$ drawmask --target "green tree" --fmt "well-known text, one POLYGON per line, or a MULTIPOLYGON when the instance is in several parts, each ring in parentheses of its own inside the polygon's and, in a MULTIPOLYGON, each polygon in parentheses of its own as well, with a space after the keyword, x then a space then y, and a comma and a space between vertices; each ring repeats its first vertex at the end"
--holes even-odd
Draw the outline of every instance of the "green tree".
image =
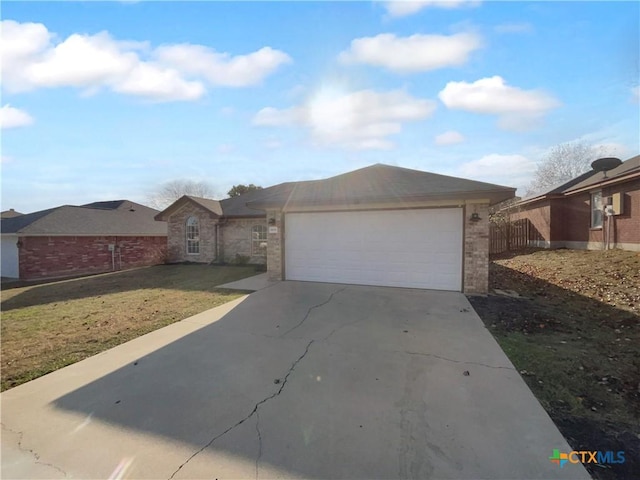
POLYGON ((236 197, 252 191, 261 190, 263 187, 252 184, 247 185, 239 184, 233 186, 227 193, 229 197, 236 197))

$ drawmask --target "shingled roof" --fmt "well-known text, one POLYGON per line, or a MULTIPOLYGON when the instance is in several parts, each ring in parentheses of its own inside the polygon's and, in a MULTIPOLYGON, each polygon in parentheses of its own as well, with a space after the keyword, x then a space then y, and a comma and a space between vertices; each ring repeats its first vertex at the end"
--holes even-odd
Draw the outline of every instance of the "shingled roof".
POLYGON ((279 192, 271 192, 259 199, 247 202, 249 207, 258 209, 300 206, 361 205, 380 203, 401 203, 415 201, 486 198, 493 204, 513 197, 515 193, 514 188, 393 166, 382 164, 376 164, 371 166, 325 179, 292 184, 293 188, 283 189, 279 192))
POLYGON ((116 200, 118 201, 98 202, 80 206, 67 205, 10 218, 3 218, 0 222, 2 234, 41 235, 129 235, 152 236, 167 236, 167 223, 154 221, 157 210, 126 200, 116 200))
POLYGON ((222 217, 265 217, 265 212, 248 207, 247 203, 272 195, 280 195, 290 191, 294 188, 295 183, 289 182, 262 189, 256 190, 234 197, 221 200, 217 200, 186 195, 181 197, 163 211, 157 214, 155 218, 158 220, 166 221, 172 214, 181 208, 186 204, 190 203, 198 205, 215 216, 222 217))

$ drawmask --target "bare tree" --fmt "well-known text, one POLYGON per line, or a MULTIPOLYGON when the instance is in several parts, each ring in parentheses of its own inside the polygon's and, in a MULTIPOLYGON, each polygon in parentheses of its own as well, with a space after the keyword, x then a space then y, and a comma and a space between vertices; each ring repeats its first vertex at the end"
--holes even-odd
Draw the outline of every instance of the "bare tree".
POLYGON ((179 179, 167 182, 161 185, 148 196, 148 202, 151 207, 162 210, 168 206, 176 200, 184 195, 188 195, 205 198, 211 198, 214 194, 212 186, 205 182, 200 182, 184 179, 179 179))
POLYGON ((527 189, 526 195, 534 194, 546 189, 570 180, 590 170, 591 168, 590 163, 598 158, 606 155, 603 148, 591 146, 583 142, 570 142, 555 146, 549 151, 539 164, 534 175, 534 179, 527 189))

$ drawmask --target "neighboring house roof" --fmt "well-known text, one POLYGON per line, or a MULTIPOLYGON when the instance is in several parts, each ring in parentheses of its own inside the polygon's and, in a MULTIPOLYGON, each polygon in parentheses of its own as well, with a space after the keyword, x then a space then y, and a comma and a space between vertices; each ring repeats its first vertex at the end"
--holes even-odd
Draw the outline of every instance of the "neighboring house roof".
POLYGON ((585 189, 592 189, 600 186, 618 183, 633 178, 640 177, 640 154, 627 160, 617 167, 606 172, 590 170, 570 180, 525 197, 514 205, 521 205, 545 199, 552 196, 560 196, 569 195, 585 189))
POLYGON ((12 207, 11 209, 4 211, 0 212, 0 218, 12 218, 23 215, 22 213, 15 211, 12 207))
POLYGON ((588 178, 584 179, 568 187, 564 191, 564 193, 570 193, 588 187, 592 187, 604 183, 617 183, 621 181, 625 181, 630 177, 640 176, 640 154, 627 160, 617 167, 607 172, 590 172, 593 174, 588 178))
POLYGON ((486 198, 492 203, 498 203, 514 196, 515 188, 508 187, 382 164, 376 164, 371 166, 322 180, 294 183, 292 189, 279 192, 248 203, 249 207, 262 209, 273 207, 336 205, 360 205, 378 203, 402 203, 410 201, 486 198))
POLYGON ((105 202, 97 202, 81 206, 75 206, 67 205, 10 218, 3 218, 0 223, 2 234, 41 235, 137 235, 160 236, 168 235, 166 223, 155 222, 154 218, 157 210, 126 200, 105 202))

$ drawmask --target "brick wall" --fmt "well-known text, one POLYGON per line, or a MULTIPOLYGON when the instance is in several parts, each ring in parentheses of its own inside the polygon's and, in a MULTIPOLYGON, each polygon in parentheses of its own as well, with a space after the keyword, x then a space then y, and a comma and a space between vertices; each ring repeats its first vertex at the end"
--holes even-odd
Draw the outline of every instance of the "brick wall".
POLYGON ((488 290, 489 243, 489 217, 488 204, 479 204, 465 206, 464 257, 464 279, 463 292, 469 294, 486 294, 488 290), (469 220, 473 212, 477 212, 481 220, 475 221, 469 220))
POLYGON ((115 245, 115 270, 159 264, 165 261, 167 250, 167 237, 121 237, 109 236, 81 237, 65 236, 63 237, 20 237, 21 245, 19 249, 19 266, 21 279, 31 279, 68 276, 95 273, 109 272, 113 270, 112 254, 107 247, 111 244, 115 245))
POLYGON ((269 281, 278 281, 283 279, 282 262, 282 247, 284 235, 283 226, 283 214, 279 211, 274 210, 270 211, 267 211, 267 219, 275 219, 275 225, 268 225, 268 227, 277 227, 277 232, 273 233, 269 232, 267 235, 268 239, 267 254, 267 268, 269 281))
POLYGON ((187 203, 176 212, 172 214, 168 220, 168 262, 188 262, 208 263, 220 260, 229 263, 234 263, 237 255, 249 257, 249 263, 256 264, 263 264, 267 262, 266 256, 256 255, 252 251, 252 226, 257 225, 266 225, 266 218, 250 218, 224 219, 220 221, 218 217, 205 209, 195 204, 187 203), (199 254, 188 254, 186 247, 186 225, 187 219, 192 216, 199 220, 200 242, 199 254), (216 233, 216 225, 218 225, 218 230, 216 233))
MULTIPOLYGON (((510 217, 513 220, 528 218, 533 226, 530 239, 534 245, 551 247, 586 248, 601 248, 603 239, 603 228, 591 228, 591 195, 589 191, 576 194, 548 200, 523 207, 517 212, 513 212, 510 217)), ((620 192, 623 202, 623 214, 613 216, 612 234, 610 238, 612 246, 625 249, 640 250, 640 179, 601 189, 603 198, 620 192)))
POLYGON ((168 262, 182 262, 186 261, 202 263, 208 263, 216 260, 216 227, 217 219, 212 213, 203 208, 191 203, 187 203, 170 217, 167 222, 168 228, 168 262), (196 217, 199 221, 200 243, 199 254, 188 254, 186 250, 186 220, 192 216, 196 217))
POLYGON ((237 219, 227 219, 221 229, 221 253, 225 262, 232 263, 236 260, 236 255, 249 257, 249 263, 256 264, 264 264, 268 261, 265 255, 254 254, 252 250, 252 230, 253 226, 258 225, 266 226, 266 218, 239 218, 237 219))

